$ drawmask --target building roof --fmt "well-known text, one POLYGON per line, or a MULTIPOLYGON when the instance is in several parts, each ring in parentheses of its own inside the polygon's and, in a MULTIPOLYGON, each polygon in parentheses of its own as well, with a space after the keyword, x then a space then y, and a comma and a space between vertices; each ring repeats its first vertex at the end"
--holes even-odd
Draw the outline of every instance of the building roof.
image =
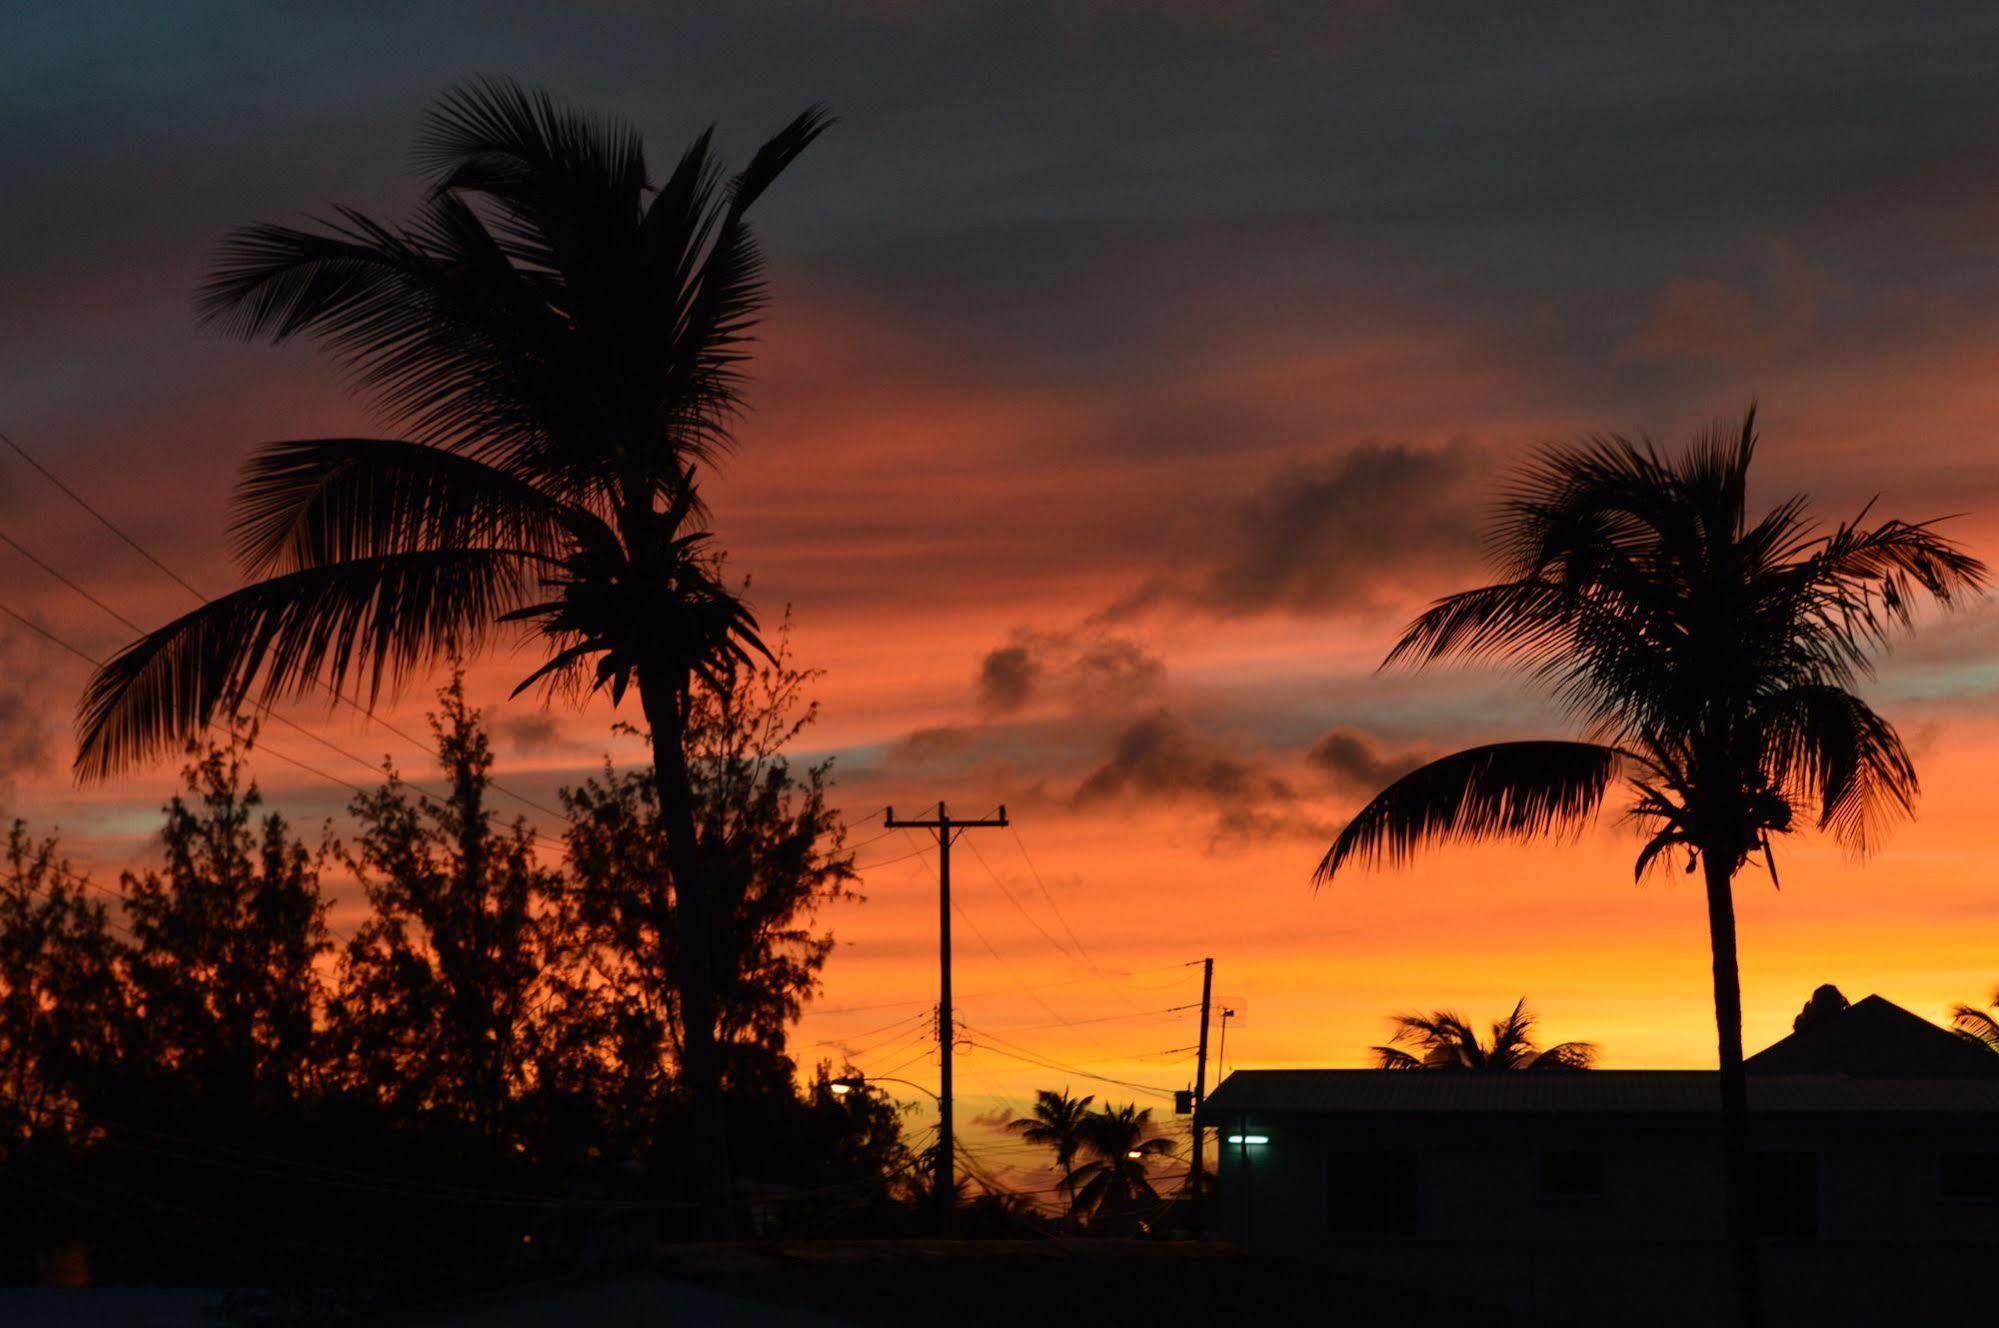
POLYGON ((1999 1079, 1999 1056, 1878 996, 1873 994, 1843 1010, 1817 1015, 1796 1031, 1746 1060, 1745 1067, 1751 1074, 1810 1075, 1845 1075, 1857 1079, 1999 1079))
MULTIPOLYGON (((1199 1114, 1203 1123, 1224 1126, 1243 1114, 1363 1115, 1441 1113, 1507 1115, 1581 1113, 1679 1116, 1711 1115, 1719 1109, 1717 1075, 1712 1071, 1603 1070, 1565 1073, 1344 1070, 1236 1070, 1209 1095, 1199 1114)), ((1999 1113, 1999 1079, 1866 1079, 1824 1075, 1762 1075, 1749 1078, 1751 1111, 1808 1114, 1883 1113, 1901 1115, 1963 1115, 1999 1113)))

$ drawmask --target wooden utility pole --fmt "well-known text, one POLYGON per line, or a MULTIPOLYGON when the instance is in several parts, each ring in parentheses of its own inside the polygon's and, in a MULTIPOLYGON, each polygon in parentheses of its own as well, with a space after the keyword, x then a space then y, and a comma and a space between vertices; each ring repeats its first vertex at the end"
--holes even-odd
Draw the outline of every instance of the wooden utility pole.
POLYGON ((950 875, 950 852, 955 835, 971 828, 1005 827, 1009 824, 1003 804, 996 818, 957 820, 950 818, 944 801, 939 801, 935 818, 897 820, 892 807, 886 809, 885 827, 893 829, 926 829, 935 831, 939 848, 939 905, 940 993, 937 1015, 940 1058, 939 1125, 935 1178, 939 1231, 949 1237, 954 1224, 955 1176, 953 1108, 953 1053, 955 1034, 952 995, 952 960, 950 875))
POLYGON ((1203 1233, 1204 1131, 1198 1114, 1204 1100, 1214 960, 1208 957, 1203 959, 1203 981, 1198 1042, 1197 1069, 1194 1097, 1192 1156, 1191 1225, 1194 1237, 1200 1239, 1203 1233))

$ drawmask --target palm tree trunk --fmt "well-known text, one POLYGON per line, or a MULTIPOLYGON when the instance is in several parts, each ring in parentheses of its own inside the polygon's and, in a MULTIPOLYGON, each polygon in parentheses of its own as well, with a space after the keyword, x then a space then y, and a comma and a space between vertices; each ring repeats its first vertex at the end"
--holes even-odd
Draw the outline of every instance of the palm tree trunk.
POLYGON ((673 877, 677 916, 669 920, 675 944, 675 981, 681 1016, 682 1078, 691 1111, 691 1166, 700 1208, 701 1236, 709 1241, 734 1239, 725 1109, 716 1032, 716 970, 717 902, 709 881, 703 881, 695 835, 694 801, 686 754, 682 688, 647 682, 642 672, 638 686, 651 734, 657 791, 666 835, 668 864, 673 877))
POLYGON ((1740 1320, 1749 1328, 1762 1323, 1757 1247, 1750 1219, 1749 1196, 1748 1105, 1742 1039, 1742 1014, 1732 893, 1733 855, 1704 850, 1701 855, 1705 869, 1715 1009, 1719 1049, 1719 1077, 1722 1112, 1724 1213, 1740 1320))

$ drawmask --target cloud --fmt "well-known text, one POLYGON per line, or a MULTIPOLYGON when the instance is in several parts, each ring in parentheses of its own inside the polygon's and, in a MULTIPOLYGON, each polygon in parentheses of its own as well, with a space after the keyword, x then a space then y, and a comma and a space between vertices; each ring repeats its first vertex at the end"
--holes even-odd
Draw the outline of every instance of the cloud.
POLYGON ((970 1124, 994 1130, 1004 1130, 1012 1120, 1017 1118, 1019 1113, 1011 1104, 1003 1102, 986 1111, 977 1113, 970 1118, 970 1124))
POLYGON ((1088 712, 1127 705, 1155 694, 1165 682, 1165 666, 1159 657, 1133 639, 1085 626, 1058 631, 1016 629, 1009 644, 990 650, 981 662, 977 682, 980 704, 991 714, 1011 714, 1050 691, 1075 711, 1088 712))
POLYGON ((1370 737, 1352 729, 1334 729, 1321 736, 1306 753, 1307 764, 1343 791, 1371 796, 1419 765, 1424 758, 1418 755, 1385 753, 1370 737))
POLYGON ((546 711, 503 718, 495 726, 512 749, 525 753, 545 752, 563 745, 563 726, 555 716, 546 711))
POLYGON ((1189 801, 1205 805, 1214 815, 1211 845, 1283 835, 1321 833, 1327 827, 1302 809, 1299 791, 1260 760, 1237 757, 1177 715, 1162 708, 1125 726, 1114 738, 1111 755, 1081 781, 1071 798, 1071 805, 1080 811, 1124 800, 1189 801))
POLYGON ((1622 348, 1626 356, 1665 360, 1762 364, 1803 351, 1815 332, 1819 306, 1832 284, 1791 245, 1779 243, 1759 247, 1755 261, 1737 281, 1727 282, 1711 277, 1673 276, 1657 289, 1642 325, 1622 348))
POLYGON ((1155 579, 1108 611, 1116 618, 1163 600, 1190 602, 1228 617, 1279 611, 1320 614, 1376 609, 1389 597, 1388 587, 1415 577, 1461 571, 1478 557, 1482 505, 1489 497, 1493 460, 1489 449, 1462 437, 1431 449, 1404 443, 1365 443, 1340 456, 1293 465, 1274 475, 1228 513, 1203 546, 1200 558, 1155 579))
POLYGON ((895 742, 890 753, 893 758, 921 764, 939 761, 962 753, 974 743, 975 735, 969 728, 951 725, 936 725, 915 730, 895 742))
POLYGON ((1192 794, 1221 803, 1275 795, 1288 800, 1292 791, 1280 781, 1260 774, 1251 764, 1227 756, 1180 717, 1163 709, 1127 725, 1116 737, 1111 756, 1082 782, 1072 799, 1078 807, 1099 803, 1130 793, 1169 797, 1192 794))
POLYGON ((13 638, 0 635, 0 697, 0 821, 14 816, 18 784, 46 772, 53 762, 54 743, 45 700, 39 696, 43 677, 20 661, 28 652, 17 648, 13 638))
POLYGON ((1022 708, 1032 696, 1042 666, 1026 644, 1015 644, 990 650, 981 663, 978 680, 978 689, 981 703, 988 711, 1006 713, 1022 708))

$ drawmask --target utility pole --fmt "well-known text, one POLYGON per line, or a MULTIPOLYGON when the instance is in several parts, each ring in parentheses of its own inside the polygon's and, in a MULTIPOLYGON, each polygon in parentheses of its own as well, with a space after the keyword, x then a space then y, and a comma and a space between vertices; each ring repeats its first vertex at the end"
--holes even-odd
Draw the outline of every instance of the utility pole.
POLYGON ((1203 1236, 1204 1131, 1198 1116, 1205 1094, 1205 1088, 1214 959, 1208 956, 1202 960, 1203 977, 1194 1104, 1192 1154, 1191 1229, 1196 1240, 1203 1236))
POLYGON ((885 826, 891 829, 926 829, 935 831, 939 848, 939 905, 940 993, 938 1008, 938 1028, 940 1059, 939 1124, 935 1179, 939 1229, 944 1236, 951 1236, 954 1223, 955 1176, 953 1109, 953 1056, 955 1029, 953 1010, 950 875, 951 846, 956 834, 972 828, 1005 827, 1009 824, 1003 804, 996 818, 961 820, 950 819, 945 803, 940 800, 935 818, 898 820, 891 807, 886 809, 885 826))

